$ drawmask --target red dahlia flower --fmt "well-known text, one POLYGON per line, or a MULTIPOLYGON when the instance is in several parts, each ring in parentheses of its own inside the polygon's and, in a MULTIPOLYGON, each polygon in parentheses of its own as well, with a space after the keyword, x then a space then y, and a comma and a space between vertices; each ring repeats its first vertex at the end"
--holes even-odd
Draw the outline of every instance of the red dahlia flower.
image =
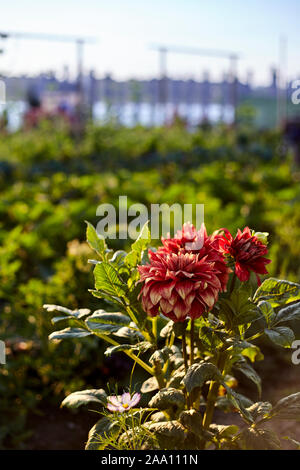
POLYGON ((234 258, 235 260, 235 272, 239 280, 243 282, 249 280, 251 270, 256 274, 258 284, 261 284, 258 274, 268 274, 265 265, 270 263, 272 261, 264 257, 268 251, 266 245, 261 242, 255 234, 253 235, 249 227, 245 227, 242 233, 240 229, 239 229, 235 238, 234 239, 227 229, 222 229, 225 235, 223 236, 217 235, 217 240, 220 251, 234 258))
POLYGON ((208 255, 209 261, 215 262, 214 266, 219 272, 218 277, 221 283, 221 291, 226 291, 226 288, 230 271, 226 265, 223 253, 219 251, 217 240, 221 235, 208 236, 204 223, 199 231, 189 222, 183 225, 182 229, 177 232, 174 238, 162 239, 163 247, 158 248, 158 252, 173 253, 191 253, 198 254, 200 258, 208 255))
POLYGON ((138 267, 143 285, 141 292, 143 309, 151 316, 159 315, 159 310, 167 317, 176 322, 183 321, 188 317, 198 318, 206 311, 210 310, 218 299, 218 293, 226 289, 229 271, 224 262, 223 257, 213 246, 213 240, 207 236, 204 225, 199 233, 189 224, 179 231, 174 239, 163 239, 163 246, 155 252, 149 251, 150 264, 138 267), (187 250, 185 245, 187 241, 193 245, 192 250, 187 250), (186 238, 187 229, 192 237, 186 238), (202 241, 202 245, 199 250, 202 241))

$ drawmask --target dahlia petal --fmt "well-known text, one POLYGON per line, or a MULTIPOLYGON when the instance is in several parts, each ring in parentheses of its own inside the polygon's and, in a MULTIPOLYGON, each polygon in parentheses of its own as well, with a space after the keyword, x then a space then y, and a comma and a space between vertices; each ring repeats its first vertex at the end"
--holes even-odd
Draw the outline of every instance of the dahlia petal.
POLYGON ((161 299, 160 291, 159 287, 160 286, 155 283, 151 288, 149 292, 150 298, 153 305, 159 304, 158 303, 161 299))
POLYGON ((200 296, 210 309, 215 303, 215 297, 214 292, 210 289, 206 289, 205 291, 201 292, 200 296))
POLYGON ((189 312, 189 316, 193 319, 195 319, 201 317, 205 310, 204 306, 196 299, 192 304, 190 309, 189 312))
POLYGON ((173 305, 168 302, 168 300, 162 298, 160 302, 160 306, 163 313, 164 314, 166 315, 167 314, 173 310, 173 305))
POLYGON ((189 281, 181 281, 176 284, 176 290, 182 299, 185 300, 185 299, 193 289, 193 282, 189 281))
POLYGON ((237 262, 235 266, 235 272, 237 276, 241 282, 245 282, 249 280, 250 274, 249 270, 245 267, 241 265, 241 264, 237 262))
POLYGON ((173 310, 175 315, 177 319, 185 319, 188 313, 188 308, 182 300, 178 300, 175 305, 173 310))

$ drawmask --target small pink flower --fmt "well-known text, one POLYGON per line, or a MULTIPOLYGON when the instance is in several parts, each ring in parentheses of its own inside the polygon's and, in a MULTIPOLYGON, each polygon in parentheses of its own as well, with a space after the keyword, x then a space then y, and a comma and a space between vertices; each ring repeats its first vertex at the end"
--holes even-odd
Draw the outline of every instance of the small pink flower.
POLYGON ((131 394, 125 391, 122 395, 118 396, 109 396, 107 399, 108 403, 107 404, 108 411, 109 410, 113 412, 123 412, 128 410, 138 404, 140 400, 141 396, 139 393, 134 393, 131 397, 131 394))

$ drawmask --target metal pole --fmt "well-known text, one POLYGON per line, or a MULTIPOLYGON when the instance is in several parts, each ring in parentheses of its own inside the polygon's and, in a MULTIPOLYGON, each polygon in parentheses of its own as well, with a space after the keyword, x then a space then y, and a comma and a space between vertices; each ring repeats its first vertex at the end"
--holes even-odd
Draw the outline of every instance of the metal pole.
POLYGON ((237 56, 235 55, 231 55, 230 58, 230 68, 231 88, 231 101, 233 108, 233 123, 236 124, 237 113, 238 97, 238 89, 237 68, 237 56))

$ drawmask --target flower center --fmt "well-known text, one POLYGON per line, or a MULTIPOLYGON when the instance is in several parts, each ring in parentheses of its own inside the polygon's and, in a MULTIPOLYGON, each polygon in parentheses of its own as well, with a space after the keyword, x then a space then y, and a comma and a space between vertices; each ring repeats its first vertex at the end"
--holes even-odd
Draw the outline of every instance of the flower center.
POLYGON ((123 408, 127 409, 129 405, 126 403, 124 405, 123 403, 123 408))

